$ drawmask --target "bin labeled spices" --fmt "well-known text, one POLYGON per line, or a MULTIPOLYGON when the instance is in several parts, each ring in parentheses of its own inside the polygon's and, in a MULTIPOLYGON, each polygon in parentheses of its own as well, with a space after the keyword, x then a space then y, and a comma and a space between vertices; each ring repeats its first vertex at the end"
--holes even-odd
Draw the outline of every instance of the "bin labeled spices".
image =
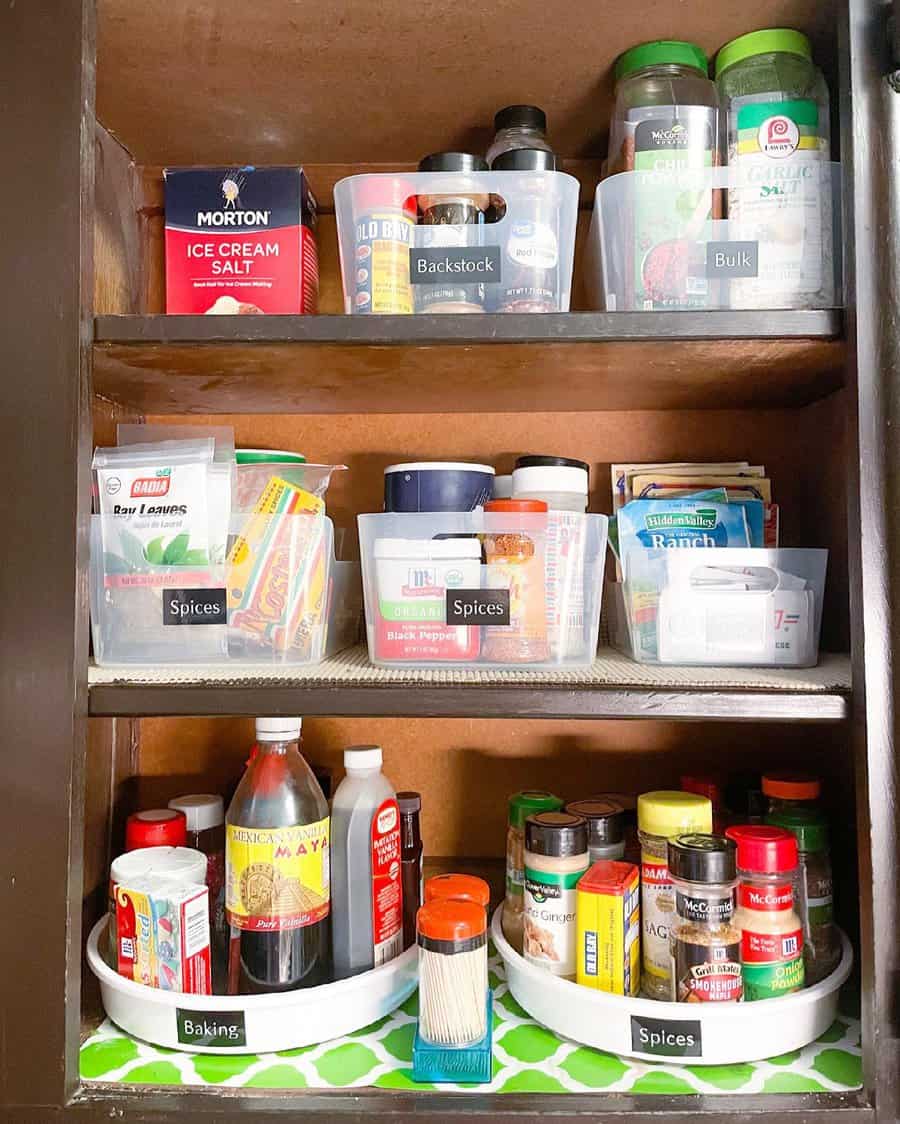
POLYGON ((483 630, 482 659, 502 663, 540 663, 549 659, 545 602, 546 594, 543 541, 546 534, 547 504, 540 500, 491 500, 485 506, 487 532, 484 537, 484 551, 487 564, 486 587, 490 589, 507 589, 509 593, 509 625, 485 626, 483 630))
POLYGON ((734 923, 736 878, 736 844, 721 835, 686 834, 668 842, 668 866, 675 892, 676 920, 670 930, 673 990, 672 1000, 683 1003, 714 1002, 734 1002, 742 1000, 741 933, 734 923))
POLYGON ((296 167, 201 167, 165 169, 166 310, 170 314, 292 314, 317 312, 318 268, 315 234, 317 205, 302 168, 296 167))
POLYGON ((803 933, 801 920, 794 908, 794 884, 797 878, 798 850, 796 838, 788 830, 762 825, 750 825, 729 828, 726 835, 736 842, 739 884, 738 897, 739 907, 733 920, 740 931, 745 1000, 750 1001, 778 997, 801 989, 804 985, 803 933))
POLYGON ((524 930, 523 951, 526 960, 564 978, 575 979, 577 965, 576 888, 589 863, 587 822, 581 817, 562 812, 544 812, 528 818, 525 825, 525 841, 524 930))

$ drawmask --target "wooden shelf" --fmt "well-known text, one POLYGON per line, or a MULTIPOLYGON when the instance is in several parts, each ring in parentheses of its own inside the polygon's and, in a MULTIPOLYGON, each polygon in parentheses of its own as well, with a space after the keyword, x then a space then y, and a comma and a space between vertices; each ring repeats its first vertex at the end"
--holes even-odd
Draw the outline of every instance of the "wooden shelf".
POLYGON ((824 654, 818 668, 806 670, 669 668, 642 666, 609 649, 602 649, 592 667, 555 672, 446 670, 418 672, 371 667, 363 646, 343 653, 305 672, 279 669, 244 677, 234 668, 90 668, 89 713, 94 716, 160 716, 290 714, 343 717, 572 718, 835 722, 848 717, 851 680, 848 657, 824 654))
POLYGON ((843 384, 842 314, 838 310, 677 313, 574 313, 541 315, 327 316, 216 317, 202 316, 100 316, 95 321, 93 390, 108 400, 148 413, 420 413, 775 408, 807 405, 843 384))

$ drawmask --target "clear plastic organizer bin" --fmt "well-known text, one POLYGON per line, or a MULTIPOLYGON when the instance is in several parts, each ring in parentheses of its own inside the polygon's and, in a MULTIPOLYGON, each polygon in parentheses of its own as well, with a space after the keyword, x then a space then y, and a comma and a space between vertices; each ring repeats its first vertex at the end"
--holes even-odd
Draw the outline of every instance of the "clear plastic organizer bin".
POLYGON ((742 309, 807 309, 836 307, 841 302, 840 164, 813 159, 800 163, 771 161, 771 167, 727 167, 625 172, 606 178, 597 188, 586 263, 588 296, 594 307, 615 311, 742 309))
POLYGON ((810 667, 817 664, 828 551, 818 549, 680 548, 664 550, 633 550, 623 559, 624 583, 608 583, 607 601, 612 643, 638 662, 689 665, 771 666, 810 667))
POLYGON ((439 667, 448 665, 484 667, 541 668, 590 664, 597 649, 607 517, 564 512, 514 514, 477 510, 471 513, 373 514, 358 517, 369 656, 374 665, 439 667))
POLYGON ((110 516, 93 516, 91 536, 91 615, 94 656, 97 664, 311 664, 357 642, 362 605, 359 563, 335 561, 333 524, 327 517, 302 514, 272 516, 247 514, 232 516, 226 557, 217 563, 201 565, 153 565, 147 562, 142 546, 121 520, 110 516))
POLYGON ((564 173, 549 170, 361 175, 341 179, 334 189, 345 307, 347 313, 409 313, 556 312, 569 310, 579 194, 579 181, 564 173))

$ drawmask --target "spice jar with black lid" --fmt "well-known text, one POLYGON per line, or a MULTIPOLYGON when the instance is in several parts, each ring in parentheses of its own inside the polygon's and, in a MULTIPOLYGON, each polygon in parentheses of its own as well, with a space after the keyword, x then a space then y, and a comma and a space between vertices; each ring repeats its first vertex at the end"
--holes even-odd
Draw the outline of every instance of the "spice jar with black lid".
POLYGON ((545 112, 537 106, 524 104, 505 106, 494 115, 495 136, 486 154, 486 158, 492 169, 497 167, 497 160, 511 151, 538 149, 552 154, 546 138, 547 128, 547 120, 545 112))
POLYGON ((583 817, 563 812, 544 812, 527 818, 525 826, 524 956, 528 962, 568 979, 575 979, 577 935, 576 914, 577 883, 589 866, 587 821, 583 817))
POLYGON ((420 224, 430 229, 421 232, 417 245, 424 250, 455 250, 470 248, 475 252, 464 261, 449 252, 443 262, 434 254, 418 258, 411 272, 417 312, 444 313, 484 313, 486 304, 485 263, 479 261, 477 250, 485 247, 484 226, 491 197, 472 175, 489 169, 483 157, 467 153, 442 152, 429 155, 419 162, 418 171, 424 173, 452 173, 441 178, 442 189, 431 194, 425 189, 419 195, 420 224), (458 284, 456 278, 469 274, 479 279, 471 284, 458 284), (428 269, 423 278, 418 274, 421 269, 428 269), (435 277, 441 278, 437 283, 432 283, 435 277), (447 191, 448 182, 454 186, 447 191))
POLYGON ((736 844, 722 835, 697 833, 679 836, 668 843, 668 864, 670 877, 675 890, 676 922, 670 927, 670 947, 672 960, 673 1000, 677 1002, 736 1002, 742 999, 741 933, 733 922, 736 900, 736 844))
POLYGON ((593 797, 570 802, 565 807, 565 811, 571 814, 581 816, 587 820, 589 831, 589 855, 591 863, 606 860, 620 860, 624 857, 626 820, 625 810, 614 801, 601 797, 593 797))
POLYGON ((508 214, 508 223, 496 303, 496 311, 514 313, 543 313, 560 311, 559 248, 559 205, 556 191, 543 173, 556 171, 557 163, 554 153, 536 148, 521 148, 504 153, 493 162, 492 171, 499 172, 535 173, 517 178, 514 195, 509 200, 502 195, 502 183, 498 183, 493 201, 494 213, 498 219, 508 214))

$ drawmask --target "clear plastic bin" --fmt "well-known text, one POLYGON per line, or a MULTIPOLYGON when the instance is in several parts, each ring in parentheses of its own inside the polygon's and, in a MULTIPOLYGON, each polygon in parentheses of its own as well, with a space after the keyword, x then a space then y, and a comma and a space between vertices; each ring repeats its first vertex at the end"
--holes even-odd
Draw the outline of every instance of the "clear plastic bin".
POLYGON ((611 311, 814 308, 832 308, 841 302, 840 164, 825 161, 777 166, 765 171, 735 167, 628 172, 609 177, 598 185, 585 268, 589 299, 594 307, 611 311))
POLYGON ((569 310, 579 194, 579 181, 562 172, 521 171, 350 176, 336 183, 334 192, 346 313, 479 312, 556 312, 569 310), (472 220, 462 224, 423 222, 431 204, 443 200, 460 204, 472 220))
POLYGON ((358 517, 369 656, 376 666, 442 667, 447 665, 553 669, 563 665, 590 665, 597 648, 607 527, 607 516, 564 512, 513 514, 478 510, 469 513, 373 514, 358 517))
POLYGON ((94 656, 98 664, 312 664, 357 641, 362 607, 359 563, 335 561, 333 525, 327 517, 298 514, 273 516, 244 515, 232 516, 226 562, 203 566, 152 566, 145 561, 140 544, 116 517, 93 516, 91 538, 91 613, 94 656))
POLYGON ((610 583, 607 593, 611 640, 635 660, 644 663, 719 666, 766 666, 813 667, 817 662, 828 551, 816 549, 680 549, 632 551, 623 560, 625 583, 610 583))

